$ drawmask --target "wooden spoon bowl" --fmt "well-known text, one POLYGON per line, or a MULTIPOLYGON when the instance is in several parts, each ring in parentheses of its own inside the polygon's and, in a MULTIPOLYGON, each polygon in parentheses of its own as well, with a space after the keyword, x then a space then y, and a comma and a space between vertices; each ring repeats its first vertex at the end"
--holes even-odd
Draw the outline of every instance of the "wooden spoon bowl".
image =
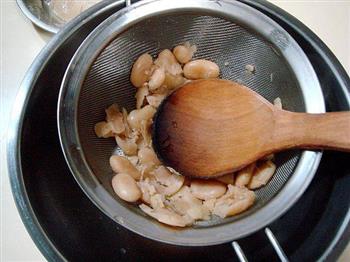
POLYGON ((154 120, 153 133, 153 146, 159 157, 169 166, 186 176, 206 178, 215 177, 238 170, 259 159, 272 153, 292 148, 319 149, 329 149, 345 151, 350 151, 350 112, 342 112, 319 114, 296 113, 278 109, 264 98, 247 87, 228 80, 211 79, 193 81, 180 88, 166 98, 158 109, 154 120))

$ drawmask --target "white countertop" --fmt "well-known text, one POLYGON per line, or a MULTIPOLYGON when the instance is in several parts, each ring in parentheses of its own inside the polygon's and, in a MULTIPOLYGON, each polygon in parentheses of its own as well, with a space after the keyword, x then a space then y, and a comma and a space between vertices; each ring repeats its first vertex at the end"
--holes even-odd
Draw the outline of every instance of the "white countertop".
MULTIPOLYGON (((1 62, 0 67, 1 105, 0 137, 1 141, 1 182, 0 187, 1 199, 0 252, 0 261, 46 261, 36 247, 26 231, 15 206, 10 187, 6 165, 5 142, 6 128, 8 124, 10 109, 26 71, 36 56, 49 39, 51 35, 33 26, 27 18, 21 13, 14 0, 1 0, 1 11, 0 15, 1 23, 1 62)), ((306 1, 298 0, 274 0, 273 2, 298 18, 313 30, 330 48, 342 63, 349 74, 350 72, 350 0, 337 1, 311 0, 306 1)), ((350 244, 339 260, 340 262, 350 261, 350 244)))

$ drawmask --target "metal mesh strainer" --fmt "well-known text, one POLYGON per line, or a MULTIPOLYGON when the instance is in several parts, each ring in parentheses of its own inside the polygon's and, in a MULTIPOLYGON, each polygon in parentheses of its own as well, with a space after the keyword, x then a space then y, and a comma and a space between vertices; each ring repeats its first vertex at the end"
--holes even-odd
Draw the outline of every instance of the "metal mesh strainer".
POLYGON ((207 245, 227 241, 250 233, 272 221, 296 201, 311 179, 320 158, 320 153, 304 152, 287 152, 279 154, 276 159, 278 171, 268 185, 257 191, 257 200, 253 208, 241 215, 233 218, 197 223, 194 228, 178 231, 171 230, 144 216, 139 209, 116 199, 110 184, 113 174, 107 161, 115 148, 115 140, 98 139, 94 133, 94 125, 105 117, 104 109, 114 102, 132 111, 135 104, 135 90, 129 81, 130 69, 136 58, 146 51, 155 56, 163 49, 188 41, 197 45, 198 51, 194 57, 210 59, 220 66, 222 78, 238 81, 253 89, 270 101, 279 96, 285 108, 292 111, 323 112, 323 100, 317 79, 306 57, 297 45, 282 28, 262 14, 249 7, 237 2, 215 1, 173 1, 163 0, 143 2, 117 13, 105 21, 92 33, 78 50, 67 71, 61 90, 59 105, 59 124, 61 141, 68 162, 77 180, 87 194, 105 213, 130 229, 145 236, 170 243, 190 245, 207 245), (253 74, 244 70, 247 64, 253 64, 257 70, 253 74))

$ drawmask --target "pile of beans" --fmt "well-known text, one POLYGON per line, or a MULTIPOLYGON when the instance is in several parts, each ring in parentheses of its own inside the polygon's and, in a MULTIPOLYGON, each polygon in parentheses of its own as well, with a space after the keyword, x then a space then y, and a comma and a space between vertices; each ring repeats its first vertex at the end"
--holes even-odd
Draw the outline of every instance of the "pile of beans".
MULTIPOLYGON (((147 53, 143 54, 135 61, 131 70, 130 81, 136 89, 136 109, 128 113, 124 108, 120 108, 115 103, 106 109, 106 119, 95 125, 95 132, 98 137, 105 138, 113 137, 124 153, 124 156, 114 155, 110 156, 110 166, 115 174, 111 182, 116 195, 122 200, 138 204, 142 211, 161 222, 173 226, 183 227, 191 225, 198 220, 209 220, 214 215, 224 218, 238 214, 246 210, 254 204, 255 198, 254 190, 267 184, 275 172, 276 166, 272 161, 273 155, 252 164, 238 172, 215 179, 210 180, 190 179, 182 176, 174 170, 163 165, 157 157, 152 147, 151 128, 152 120, 158 106, 167 95, 187 82, 193 80, 219 77, 220 70, 217 64, 211 61, 203 59, 192 59, 197 47, 189 43, 176 46, 173 50, 165 49, 154 59, 147 53)), ((281 107, 281 99, 275 99, 275 105, 281 107)))

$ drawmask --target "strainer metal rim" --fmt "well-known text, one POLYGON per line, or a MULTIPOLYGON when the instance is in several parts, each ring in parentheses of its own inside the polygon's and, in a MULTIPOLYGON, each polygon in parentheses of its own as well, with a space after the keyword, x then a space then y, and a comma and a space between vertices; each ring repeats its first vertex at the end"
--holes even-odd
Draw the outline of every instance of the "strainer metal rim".
POLYGON ((270 201, 254 213, 243 219, 231 223, 205 228, 177 230, 170 230, 156 222, 151 223, 148 218, 137 215, 114 200, 113 207, 105 204, 104 199, 113 199, 96 179, 87 164, 81 148, 77 130, 77 106, 81 86, 90 67, 95 58, 106 44, 118 34, 146 17, 162 14, 173 11, 200 11, 231 19, 259 32, 261 36, 270 41, 274 46, 286 59, 295 75, 302 92, 305 103, 306 112, 315 113, 325 112, 324 101, 320 86, 316 74, 306 56, 298 45, 282 27, 262 13, 242 3, 222 0, 216 1, 204 0, 200 1, 184 0, 175 1, 167 0, 152 0, 141 2, 121 10, 106 20, 89 35, 79 48, 69 64, 62 83, 58 104, 58 125, 61 144, 66 160, 71 171, 81 188, 92 201, 107 215, 123 226, 143 236, 166 243, 191 246, 215 245, 248 235, 266 226, 287 211, 299 198, 306 189, 317 169, 322 153, 318 152, 304 151, 293 174, 278 194, 270 201), (288 46, 285 45, 287 39, 288 46))

